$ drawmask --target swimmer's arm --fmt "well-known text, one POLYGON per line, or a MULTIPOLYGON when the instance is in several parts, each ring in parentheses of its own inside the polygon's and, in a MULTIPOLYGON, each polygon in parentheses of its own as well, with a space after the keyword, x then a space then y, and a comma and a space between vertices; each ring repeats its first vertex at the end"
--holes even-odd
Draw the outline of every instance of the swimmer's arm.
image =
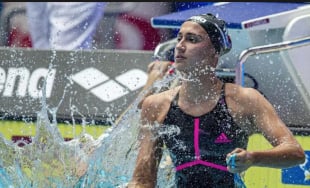
POLYGON ((153 90, 151 88, 155 81, 161 79, 167 74, 168 74, 169 67, 172 65, 172 62, 168 61, 154 61, 149 64, 147 69, 148 77, 147 81, 139 95, 143 95, 143 97, 138 106, 140 108, 142 107, 142 103, 145 98, 150 95, 153 94, 153 90))
POLYGON ((131 182, 128 185, 129 188, 136 187, 134 188, 141 187, 148 188, 148 187, 152 188, 156 186, 157 174, 158 167, 160 160, 162 156, 162 141, 155 137, 149 126, 153 126, 152 123, 150 124, 147 122, 155 122, 155 116, 153 116, 157 113, 151 110, 146 110, 145 106, 145 101, 142 108, 141 121, 142 125, 146 125, 141 127, 139 135, 140 147, 136 162, 136 165, 131 182))
MULTIPOLYGON (((155 81, 159 79, 162 79, 164 75, 168 73, 168 70, 172 63, 173 62, 167 61, 154 61, 149 64, 147 69, 148 77, 146 83, 140 92, 137 97, 141 97, 141 101, 138 104, 138 108, 141 109, 142 105, 142 103, 146 97, 152 94, 153 94, 153 90, 151 88, 155 81)), ((131 103, 119 117, 115 122, 116 126, 118 124, 122 117, 132 106, 132 104, 131 103)))
POLYGON ((273 148, 267 150, 259 151, 246 151, 239 148, 227 155, 230 155, 235 152, 238 153, 236 159, 236 164, 239 159, 240 171, 246 170, 249 166, 256 166, 278 168, 286 168, 294 166, 303 163, 305 159, 305 155, 303 150, 301 146, 294 137, 291 132, 277 114, 277 113, 273 107, 258 91, 253 89, 248 89, 248 101, 243 102, 244 108, 250 110, 249 114, 252 122, 256 125, 257 130, 261 131, 264 136, 269 142, 273 147, 273 148))

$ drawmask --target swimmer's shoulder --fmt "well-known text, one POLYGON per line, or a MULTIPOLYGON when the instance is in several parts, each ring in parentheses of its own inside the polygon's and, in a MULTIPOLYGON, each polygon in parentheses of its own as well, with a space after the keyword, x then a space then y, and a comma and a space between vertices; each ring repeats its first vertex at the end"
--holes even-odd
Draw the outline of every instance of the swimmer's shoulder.
POLYGON ((163 91, 164 92, 154 94, 149 96, 145 98, 142 104, 142 117, 144 117, 150 121, 161 123, 163 122, 168 112, 172 101, 178 92, 179 88, 176 87, 169 90, 163 91))
POLYGON ((162 92, 153 94, 145 98, 145 101, 144 99, 142 107, 149 106, 155 106, 153 105, 159 106, 166 105, 170 105, 170 104, 175 97, 179 90, 180 86, 173 88, 162 92))
POLYGON ((231 98, 229 99, 237 101, 241 101, 250 102, 247 100, 252 100, 258 97, 262 97, 262 95, 256 89, 248 87, 243 87, 237 84, 229 83, 227 83, 225 87, 225 94, 226 98, 231 98))
POLYGON ((230 83, 227 83, 225 87, 225 97, 228 107, 233 111, 237 111, 241 112, 243 111, 245 113, 250 111, 250 109, 253 109, 253 105, 258 105, 257 102, 265 97, 260 93, 260 92, 253 88, 243 87, 239 85, 230 83))

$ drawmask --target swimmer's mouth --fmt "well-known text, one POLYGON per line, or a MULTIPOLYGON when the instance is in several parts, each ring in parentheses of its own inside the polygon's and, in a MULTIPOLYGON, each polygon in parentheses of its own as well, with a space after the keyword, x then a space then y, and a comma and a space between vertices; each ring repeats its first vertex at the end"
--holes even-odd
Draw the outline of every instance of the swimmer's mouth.
POLYGON ((183 60, 187 58, 181 55, 177 55, 176 57, 175 55, 175 60, 183 60))

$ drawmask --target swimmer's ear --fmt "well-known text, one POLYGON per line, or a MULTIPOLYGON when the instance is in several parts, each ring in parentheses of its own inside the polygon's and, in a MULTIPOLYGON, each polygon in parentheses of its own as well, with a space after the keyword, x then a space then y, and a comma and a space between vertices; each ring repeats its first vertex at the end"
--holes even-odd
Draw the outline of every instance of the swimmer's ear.
POLYGON ((220 56, 219 52, 215 52, 213 55, 213 58, 216 58, 218 62, 218 58, 219 59, 221 55, 220 56))
POLYGON ((219 58, 220 56, 220 55, 217 51, 215 54, 214 52, 214 57, 219 58))
POLYGON ((213 46, 212 54, 213 52, 213 57, 218 58, 220 57, 220 52, 216 51, 216 50, 213 46))
POLYGON ((213 56, 214 60, 213 63, 214 61, 214 67, 218 67, 217 66, 219 63, 220 54, 217 52, 216 53, 215 52, 213 56))

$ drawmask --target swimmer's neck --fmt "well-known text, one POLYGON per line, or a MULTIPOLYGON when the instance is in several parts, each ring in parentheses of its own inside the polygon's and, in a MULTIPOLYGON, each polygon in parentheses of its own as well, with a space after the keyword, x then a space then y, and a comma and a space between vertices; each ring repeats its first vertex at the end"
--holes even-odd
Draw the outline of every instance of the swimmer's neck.
POLYGON ((220 94, 224 83, 220 80, 218 78, 211 79, 209 79, 199 82, 196 83, 191 81, 182 81, 182 86, 181 84, 179 96, 181 101, 182 100, 189 102, 187 103, 199 104, 197 103, 207 102, 211 100, 217 100, 220 94))

